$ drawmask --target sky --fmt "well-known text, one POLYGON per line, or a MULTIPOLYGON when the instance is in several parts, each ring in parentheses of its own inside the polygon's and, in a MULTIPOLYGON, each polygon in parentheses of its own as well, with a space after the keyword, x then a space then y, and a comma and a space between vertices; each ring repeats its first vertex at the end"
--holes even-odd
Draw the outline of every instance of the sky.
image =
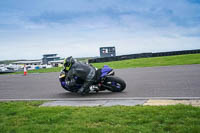
POLYGON ((117 55, 151 52, 158 52, 195 49, 200 49, 200 0, 0 0, 0 60, 23 59, 41 59, 43 54, 57 53, 61 57, 73 56, 74 57, 92 57, 99 56, 99 47, 110 46, 115 46, 116 48, 117 55))

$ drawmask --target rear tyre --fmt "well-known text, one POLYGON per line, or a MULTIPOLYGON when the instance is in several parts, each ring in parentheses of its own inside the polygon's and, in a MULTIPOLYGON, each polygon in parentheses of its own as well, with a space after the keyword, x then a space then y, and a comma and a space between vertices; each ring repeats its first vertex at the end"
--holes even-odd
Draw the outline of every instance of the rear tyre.
POLYGON ((108 90, 114 92, 121 92, 126 88, 126 84, 125 81, 118 77, 114 76, 109 76, 109 78, 108 76, 104 82, 104 85, 108 87, 106 87, 107 89, 108 90))

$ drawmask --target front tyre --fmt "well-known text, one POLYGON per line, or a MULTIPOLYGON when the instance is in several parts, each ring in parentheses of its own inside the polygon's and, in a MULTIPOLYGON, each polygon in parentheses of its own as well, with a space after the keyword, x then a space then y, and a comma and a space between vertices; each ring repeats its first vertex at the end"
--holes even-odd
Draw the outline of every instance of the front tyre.
POLYGON ((114 76, 110 76, 105 78, 107 79, 104 81, 105 88, 106 87, 109 91, 116 92, 121 92, 126 88, 126 84, 125 81, 118 77, 114 76))

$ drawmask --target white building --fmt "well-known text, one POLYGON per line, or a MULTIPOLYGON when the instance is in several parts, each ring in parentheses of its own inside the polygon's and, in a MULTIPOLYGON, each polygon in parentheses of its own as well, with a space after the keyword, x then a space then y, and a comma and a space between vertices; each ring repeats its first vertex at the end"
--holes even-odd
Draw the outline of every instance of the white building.
POLYGON ((55 61, 49 61, 49 64, 53 66, 54 67, 59 67, 63 66, 63 64, 64 60, 57 60, 55 61))

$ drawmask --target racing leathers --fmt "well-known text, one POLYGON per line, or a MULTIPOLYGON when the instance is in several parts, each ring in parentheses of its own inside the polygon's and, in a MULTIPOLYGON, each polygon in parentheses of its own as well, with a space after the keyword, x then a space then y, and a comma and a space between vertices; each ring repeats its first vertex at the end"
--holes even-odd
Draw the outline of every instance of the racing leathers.
POLYGON ((76 61, 71 67, 68 71, 64 69, 63 68, 63 72, 65 72, 65 84, 62 80, 61 85, 68 90, 73 92, 77 92, 83 94, 87 93, 91 90, 89 88, 93 83, 95 79, 95 75, 96 71, 94 67, 88 64, 83 63, 76 61), (77 87, 76 85, 82 82, 82 86, 77 87))

